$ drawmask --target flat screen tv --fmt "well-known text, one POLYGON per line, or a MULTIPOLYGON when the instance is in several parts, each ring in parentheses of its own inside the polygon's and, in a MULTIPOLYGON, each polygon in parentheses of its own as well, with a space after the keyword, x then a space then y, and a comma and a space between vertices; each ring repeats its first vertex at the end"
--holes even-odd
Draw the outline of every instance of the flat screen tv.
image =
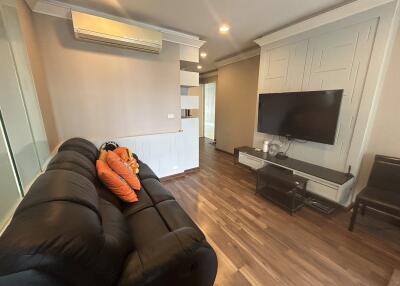
POLYGON ((258 122, 258 132, 282 136, 292 139, 297 139, 316 142, 326 144, 334 145, 339 114, 343 92, 343 90, 323 90, 321 91, 310 91, 298 92, 276 93, 260 94, 259 99, 258 122))

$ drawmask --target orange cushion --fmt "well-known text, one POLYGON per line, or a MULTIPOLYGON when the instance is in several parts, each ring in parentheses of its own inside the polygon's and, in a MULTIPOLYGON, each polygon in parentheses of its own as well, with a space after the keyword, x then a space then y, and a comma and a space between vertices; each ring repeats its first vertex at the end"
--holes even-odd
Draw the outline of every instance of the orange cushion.
POLYGON ((119 157, 116 153, 112 151, 108 151, 107 160, 107 162, 111 169, 124 179, 132 189, 138 191, 141 189, 141 185, 139 180, 135 173, 133 171, 131 167, 119 157))
POLYGON ((132 155, 132 154, 128 148, 124 147, 119 147, 112 151, 115 153, 125 162, 129 164, 135 174, 138 174, 139 172, 139 165, 136 160, 132 155))
POLYGON ((101 150, 100 153, 98 160, 100 160, 104 162, 106 162, 107 155, 107 151, 105 150, 101 150))
POLYGON ((124 161, 127 162, 129 161, 131 156, 130 157, 130 152, 128 148, 124 147, 119 147, 112 151, 115 153, 124 161))
POLYGON ((99 179, 104 183, 104 185, 123 201, 131 203, 139 201, 136 194, 127 183, 126 181, 117 174, 109 167, 107 163, 97 159, 96 163, 96 167, 99 179))

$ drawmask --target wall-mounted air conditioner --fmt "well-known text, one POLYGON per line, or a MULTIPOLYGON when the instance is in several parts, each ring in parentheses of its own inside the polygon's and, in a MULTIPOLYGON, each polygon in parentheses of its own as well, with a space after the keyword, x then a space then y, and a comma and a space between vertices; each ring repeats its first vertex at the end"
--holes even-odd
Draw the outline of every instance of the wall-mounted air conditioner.
POLYGON ((162 34, 157 31, 148 29, 96 16, 74 11, 72 11, 72 18, 75 37, 78 39, 86 40, 103 44, 153 53, 160 53, 162 46, 162 34))

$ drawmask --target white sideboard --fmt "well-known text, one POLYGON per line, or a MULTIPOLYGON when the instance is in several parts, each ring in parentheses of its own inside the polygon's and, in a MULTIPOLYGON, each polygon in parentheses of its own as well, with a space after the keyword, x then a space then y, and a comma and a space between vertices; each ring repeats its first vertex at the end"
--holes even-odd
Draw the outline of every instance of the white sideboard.
POLYGON ((307 190, 308 191, 322 197, 346 207, 350 205, 352 197, 352 189, 354 182, 354 177, 350 174, 340 172, 290 158, 286 159, 277 159, 274 157, 268 156, 267 154, 249 147, 242 147, 238 148, 237 161, 255 170, 259 169, 269 164, 272 164, 292 171, 294 175, 297 175, 302 177, 308 179, 307 190))

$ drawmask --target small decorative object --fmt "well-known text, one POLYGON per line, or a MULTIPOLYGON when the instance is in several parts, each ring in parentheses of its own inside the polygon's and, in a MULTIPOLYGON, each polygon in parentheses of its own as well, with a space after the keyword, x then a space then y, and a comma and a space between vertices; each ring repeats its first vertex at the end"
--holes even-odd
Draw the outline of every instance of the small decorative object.
POLYGON ((101 150, 112 151, 119 147, 119 146, 116 142, 112 141, 108 141, 108 142, 103 143, 100 147, 99 149, 101 150))
POLYGON ((265 140, 263 146, 263 152, 266 153, 268 152, 269 146, 269 141, 265 140))
POLYGON ((272 156, 276 156, 278 153, 280 149, 280 146, 277 144, 269 144, 268 153, 268 154, 272 156))

